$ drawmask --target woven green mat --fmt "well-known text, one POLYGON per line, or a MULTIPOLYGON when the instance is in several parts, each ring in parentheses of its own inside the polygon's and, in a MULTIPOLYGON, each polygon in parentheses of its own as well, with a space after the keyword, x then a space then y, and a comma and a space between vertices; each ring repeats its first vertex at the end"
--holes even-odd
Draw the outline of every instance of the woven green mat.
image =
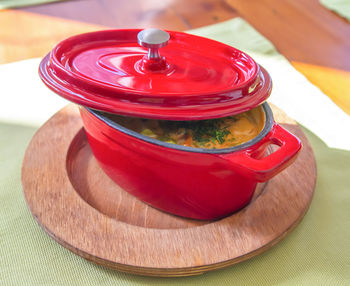
POLYGON ((33 60, 0 66, 2 104, 0 106, 0 285, 205 285, 350 285, 350 194, 349 190, 350 176, 350 141, 343 143, 333 139, 335 133, 322 133, 324 128, 329 130, 322 107, 325 103, 332 116, 328 117, 331 123, 339 117, 343 124, 333 124, 333 129, 344 133, 349 120, 331 101, 290 66, 286 60, 278 54, 271 44, 241 19, 235 19, 224 23, 196 30, 195 33, 210 37, 238 46, 251 54, 271 72, 275 85, 271 101, 308 127, 304 129, 315 153, 318 171, 317 183, 314 198, 309 210, 302 222, 291 234, 273 248, 258 256, 242 263, 195 277, 179 278, 153 278, 132 275, 110 270, 87 261, 75 255, 55 242, 40 228, 31 215, 26 205, 20 180, 22 159, 27 145, 40 124, 54 111, 66 103, 46 89, 37 77, 38 60, 33 60), (307 106, 310 97, 314 105, 303 110, 303 103, 291 104, 302 97, 307 106), (24 83, 16 86, 16 78, 22 78, 24 83), (308 117, 303 118, 305 110, 309 111, 308 117))
POLYGON ((320 0, 320 3, 326 7, 327 8, 337 13, 348 20, 349 22, 350 20, 350 0, 320 0))
POLYGON ((16 8, 28 6, 44 4, 62 1, 68 1, 66 0, 0 0, 0 9, 16 8))

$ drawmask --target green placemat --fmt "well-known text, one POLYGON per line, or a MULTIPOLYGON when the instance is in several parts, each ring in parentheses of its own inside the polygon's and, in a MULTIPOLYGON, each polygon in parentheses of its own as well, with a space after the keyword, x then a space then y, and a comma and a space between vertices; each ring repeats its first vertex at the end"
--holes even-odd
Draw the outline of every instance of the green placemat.
POLYGON ((66 0, 0 0, 0 9, 17 8, 22 7, 35 5, 44 4, 62 1, 68 1, 66 0))
MULTIPOLYGON (((195 277, 179 278, 153 278, 132 275, 110 270, 87 261, 73 254, 52 240, 38 225, 32 217, 25 203, 20 180, 22 159, 26 148, 37 127, 28 127, 44 119, 38 115, 43 114, 54 105, 57 109, 64 103, 50 93, 40 82, 36 75, 38 59, 21 63, 10 64, 0 68, 0 76, 3 81, 0 91, 4 95, 0 113, 0 285, 270 285, 350 285, 350 209, 349 205, 350 197, 349 187, 350 183, 350 149, 343 144, 343 150, 330 147, 333 135, 326 133, 322 134, 323 140, 311 132, 304 128, 316 155, 318 174, 316 189, 310 209, 301 223, 287 238, 265 253, 247 261, 227 268, 195 277), (27 86, 15 86, 10 81, 15 74, 28 82, 27 86), (51 104, 48 100, 45 105, 36 106, 41 96, 52 99, 51 104)), ((272 74, 273 80, 279 79, 285 82, 275 84, 276 91, 271 97, 274 103, 291 113, 296 109, 294 118, 303 118, 304 111, 300 103, 296 107, 288 102, 290 95, 305 92, 302 96, 307 100, 311 95, 316 106, 320 106, 320 111, 314 107, 312 117, 316 123, 323 121, 322 101, 325 96, 309 83, 293 69, 285 59, 278 54, 271 44, 241 19, 235 19, 224 23, 196 30, 195 33, 214 38, 240 47, 259 59, 272 74)), ((344 131, 349 118, 342 115, 341 110, 333 106, 331 101, 326 101, 329 111, 340 116, 344 125, 335 125, 333 129, 344 131)), ((310 129, 317 130, 317 126, 305 120, 310 129)))
POLYGON ((349 22, 350 20, 350 0, 320 0, 320 3, 326 7, 327 8, 337 13, 348 20, 349 22))

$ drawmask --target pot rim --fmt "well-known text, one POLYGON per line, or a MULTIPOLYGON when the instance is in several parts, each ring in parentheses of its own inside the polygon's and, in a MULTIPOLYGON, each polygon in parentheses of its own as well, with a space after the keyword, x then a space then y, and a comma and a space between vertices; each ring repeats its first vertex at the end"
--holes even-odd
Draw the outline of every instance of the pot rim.
POLYGON ((81 107, 86 109, 90 113, 97 118, 112 128, 130 136, 134 137, 143 141, 163 147, 173 149, 189 152, 199 153, 214 154, 224 154, 231 153, 245 149, 257 143, 265 137, 269 132, 271 130, 274 123, 273 114, 271 109, 267 102, 265 102, 261 105, 265 113, 265 124, 263 129, 257 136, 250 140, 242 144, 228 148, 216 149, 209 149, 203 148, 189 147, 171 143, 164 142, 147 136, 129 129, 120 125, 112 120, 102 115, 100 111, 92 109, 88 107, 82 106, 81 107))

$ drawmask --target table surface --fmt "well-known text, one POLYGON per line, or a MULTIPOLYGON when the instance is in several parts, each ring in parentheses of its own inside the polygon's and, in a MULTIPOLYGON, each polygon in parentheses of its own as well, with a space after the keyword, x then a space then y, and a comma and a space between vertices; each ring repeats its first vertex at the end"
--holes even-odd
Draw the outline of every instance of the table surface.
POLYGON ((346 112, 350 115, 350 23, 343 18, 321 6, 317 0, 248 0, 194 0, 190 1, 182 0, 149 1, 139 0, 130 1, 116 0, 80 0, 78 1, 68 1, 1 11, 0 22, 1 27, 7 27, 0 30, 0 63, 6 63, 34 57, 42 57, 60 40, 74 34, 109 27, 120 28, 141 27, 155 27, 181 31, 221 22, 236 17, 242 17, 274 44, 279 52, 285 56, 290 62, 314 84, 318 87, 346 112))

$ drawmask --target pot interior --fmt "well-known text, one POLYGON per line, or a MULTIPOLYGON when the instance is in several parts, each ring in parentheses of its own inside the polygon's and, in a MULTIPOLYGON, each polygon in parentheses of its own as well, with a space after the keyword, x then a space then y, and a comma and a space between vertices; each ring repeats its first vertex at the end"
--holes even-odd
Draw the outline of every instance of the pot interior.
MULTIPOLYGON (((86 109, 99 119, 114 129, 147 142, 165 147, 191 152, 222 154, 241 150, 253 145, 265 137, 267 133, 271 130, 273 123, 273 115, 269 106, 266 102, 253 110, 249 111, 250 114, 259 117, 258 113, 262 113, 261 119, 257 120, 260 132, 256 132, 252 138, 250 133, 249 140, 244 141, 240 144, 230 147, 224 147, 230 144, 225 141, 239 140, 230 135, 231 134, 223 124, 230 123, 230 119, 236 121, 239 116, 222 118, 209 120, 195 121, 159 121, 163 127, 172 129, 180 127, 182 131, 185 127, 191 129, 185 129, 191 131, 193 135, 189 138, 196 147, 180 145, 172 139, 175 137, 159 137, 162 135, 156 134, 152 128, 156 123, 158 127, 158 120, 150 120, 146 119, 125 117, 106 113, 88 108, 86 109), (220 149, 215 147, 222 144, 220 149), (209 138, 207 134, 214 135, 209 138), (211 150, 209 146, 215 146, 211 150), (198 136, 204 134, 201 138, 198 136), (201 147, 204 144, 206 148, 201 147), (260 120, 265 122, 258 122, 260 120)), ((245 119, 243 116, 239 119, 238 124, 245 119)), ((176 132, 175 139, 177 135, 182 132, 176 132)), ((179 141, 184 140, 182 137, 179 141)), ((244 127, 245 125, 240 124, 244 127)))

